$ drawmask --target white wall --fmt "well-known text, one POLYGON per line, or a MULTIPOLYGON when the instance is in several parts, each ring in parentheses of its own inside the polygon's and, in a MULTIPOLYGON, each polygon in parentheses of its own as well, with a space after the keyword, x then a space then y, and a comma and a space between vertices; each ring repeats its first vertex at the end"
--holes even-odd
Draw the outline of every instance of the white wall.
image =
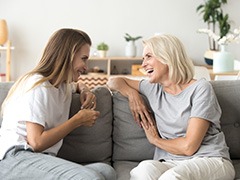
MULTIPOLYGON (((87 32, 93 40, 93 49, 99 42, 104 41, 110 45, 110 49, 108 55, 113 56, 124 56, 125 41, 124 36, 126 32, 134 36, 141 35, 145 38, 153 35, 157 32, 171 33, 180 38, 184 44, 190 57, 193 59, 196 64, 204 64, 203 55, 208 46, 207 39, 207 35, 197 33, 197 28, 205 28, 206 24, 202 20, 201 16, 196 11, 196 7, 205 1, 201 0, 68 0, 40 0, 36 1, 28 0, 0 0, 0 18, 7 20, 9 31, 9 38, 15 48, 13 52, 12 65, 12 79, 14 80, 34 67, 38 61, 50 35, 59 28, 68 27, 81 29, 87 32)), ((230 18, 233 22, 233 27, 240 26, 240 16, 239 12, 240 0, 230 0, 225 7, 225 12, 229 13, 230 18)), ((232 44, 229 48, 234 54, 236 59, 240 59, 240 44, 232 44)), ((142 47, 141 40, 137 40, 138 51, 138 55, 141 56, 142 47)), ((2 52, 1 61, 5 58, 2 52)))

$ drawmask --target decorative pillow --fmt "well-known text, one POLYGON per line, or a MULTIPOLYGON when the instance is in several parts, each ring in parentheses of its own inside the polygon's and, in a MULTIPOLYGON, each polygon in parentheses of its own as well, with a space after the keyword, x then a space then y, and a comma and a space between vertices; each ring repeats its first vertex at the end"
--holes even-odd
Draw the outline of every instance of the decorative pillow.
MULTIPOLYGON (((79 163, 84 164, 95 162, 103 162, 110 163, 111 159, 112 151, 112 137, 111 139, 112 131, 112 100, 110 91, 105 87, 97 87, 92 90, 95 94, 97 98, 97 105, 96 110, 100 111, 100 116, 97 120, 94 126, 90 127, 85 127, 83 126, 78 128, 73 131, 67 136, 64 139, 63 145, 60 150, 58 156, 65 159, 79 163)), ((80 110, 80 106, 81 107, 79 94, 73 94, 73 96, 70 113, 70 117, 80 110)))
POLYGON ((239 159, 240 157, 240 104, 240 81, 238 80, 225 80, 219 81, 221 80, 217 81, 211 81, 211 83, 213 87, 217 97, 222 110, 222 115, 220 120, 221 122, 222 131, 224 132, 226 141, 227 144, 230 149, 230 155, 232 159, 239 159))
POLYGON ((120 94, 119 92, 114 91, 113 94, 113 114, 114 118, 113 127, 113 142, 114 140, 113 149, 113 161, 141 161, 147 159, 152 159, 153 157, 154 150, 154 146, 149 143, 145 135, 145 133, 143 129, 137 125, 138 124, 134 121, 133 117, 129 108, 128 99, 120 94))

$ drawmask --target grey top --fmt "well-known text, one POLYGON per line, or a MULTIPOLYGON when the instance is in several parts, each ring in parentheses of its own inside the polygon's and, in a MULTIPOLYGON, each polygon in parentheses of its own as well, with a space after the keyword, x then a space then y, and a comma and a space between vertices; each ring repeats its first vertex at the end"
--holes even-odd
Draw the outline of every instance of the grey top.
POLYGON ((210 126, 202 142, 200 147, 194 155, 190 156, 185 156, 172 154, 161 149, 156 147, 154 155, 154 159, 158 160, 163 159, 181 160, 190 158, 195 157, 223 157, 230 160, 228 148, 225 141, 225 138, 220 126, 221 109, 219 105, 213 89, 210 83, 204 79, 200 79, 189 86, 180 93, 176 95, 169 94, 163 91, 163 87, 159 84, 153 84, 146 80, 141 80, 139 89, 141 93, 146 96, 154 113, 155 118, 160 136, 165 139, 173 139, 178 137, 182 137, 186 135, 187 126, 190 118, 192 117, 196 117, 204 119, 210 122, 210 126))

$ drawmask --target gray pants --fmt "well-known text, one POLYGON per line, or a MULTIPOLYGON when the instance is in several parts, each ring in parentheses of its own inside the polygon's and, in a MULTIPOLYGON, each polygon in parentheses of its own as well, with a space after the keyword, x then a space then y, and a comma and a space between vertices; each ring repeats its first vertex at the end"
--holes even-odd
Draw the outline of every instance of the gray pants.
POLYGON ((60 158, 45 154, 39 153, 35 153, 31 151, 22 150, 18 150, 14 148, 8 152, 5 157, 0 163, 0 180, 33 180, 37 179, 46 180, 116 180, 116 174, 114 170, 110 165, 103 163, 95 163, 84 166, 76 163, 65 160, 60 158))

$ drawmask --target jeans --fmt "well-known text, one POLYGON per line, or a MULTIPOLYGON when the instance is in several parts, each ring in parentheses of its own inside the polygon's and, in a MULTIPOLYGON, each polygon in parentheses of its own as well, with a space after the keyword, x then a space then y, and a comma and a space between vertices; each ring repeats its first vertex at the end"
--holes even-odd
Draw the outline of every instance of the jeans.
POLYGON ((143 161, 136 167, 130 172, 131 180, 211 180, 233 180, 235 176, 235 172, 234 168, 232 164, 229 160, 224 159, 220 157, 205 157, 201 158, 195 158, 187 160, 180 161, 168 160, 164 161, 148 160, 143 161))
POLYGON ((72 162, 50 155, 39 153, 32 152, 31 150, 25 150, 17 148, 13 148, 7 153, 5 157, 0 163, 0 179, 9 180, 17 179, 18 180, 33 180, 37 179, 46 180, 116 180, 116 174, 114 170, 110 165, 103 163, 95 163, 84 166, 76 163, 72 162))

